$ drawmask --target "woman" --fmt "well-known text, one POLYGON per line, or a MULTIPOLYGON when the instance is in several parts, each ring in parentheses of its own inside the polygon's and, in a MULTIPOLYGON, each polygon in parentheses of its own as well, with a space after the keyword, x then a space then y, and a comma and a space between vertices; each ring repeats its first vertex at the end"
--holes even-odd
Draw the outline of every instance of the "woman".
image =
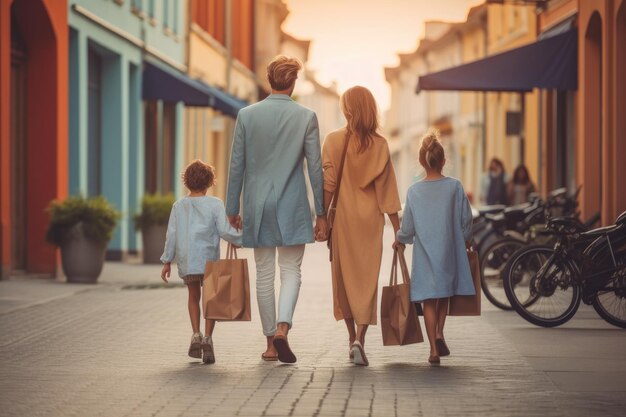
POLYGON ((435 365, 440 363, 440 357, 449 355, 450 351, 446 344, 443 331, 450 297, 456 295, 474 295, 475 291, 466 250, 466 246, 471 238, 472 216, 470 206, 462 185, 458 180, 442 175, 442 171, 445 164, 445 152, 435 132, 430 132, 423 138, 419 154, 419 161, 426 171, 426 177, 421 181, 412 185, 408 190, 401 230, 397 234, 399 242, 403 244, 413 244, 413 259, 411 277, 411 301, 416 302, 423 302, 424 321, 430 345, 430 355, 428 361, 435 365))
POLYGON ((513 205, 520 204, 528 202, 530 193, 535 192, 535 187, 531 180, 530 181, 528 170, 524 165, 520 165, 515 169, 512 180, 509 182, 507 191, 509 203, 513 205))
POLYGON ((341 98, 341 107, 347 122, 345 127, 331 133, 326 137, 323 148, 324 186, 324 200, 327 211, 336 188, 346 141, 348 142, 340 183, 335 217, 332 230, 332 258, 331 265, 333 281, 334 315, 337 320, 344 320, 348 331, 350 347, 350 355, 355 364, 367 366, 368 362, 364 349, 365 335, 369 325, 377 324, 377 291, 382 252, 382 241, 385 212, 388 216, 396 233, 399 229, 399 219, 397 213, 401 208, 395 174, 391 161, 387 141, 378 131, 378 114, 375 99, 369 90, 359 85, 346 91, 341 98))
POLYGON ((480 199, 483 205, 488 205, 507 204, 507 175, 502 161, 496 157, 491 159, 488 172, 481 177, 481 194, 480 199))

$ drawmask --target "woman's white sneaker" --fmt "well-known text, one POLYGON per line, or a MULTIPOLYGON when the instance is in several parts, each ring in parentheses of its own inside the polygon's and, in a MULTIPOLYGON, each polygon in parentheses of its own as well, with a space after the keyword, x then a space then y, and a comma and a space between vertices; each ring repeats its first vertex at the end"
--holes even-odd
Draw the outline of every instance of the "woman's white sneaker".
POLYGON ((190 346, 189 348, 188 355, 193 358, 202 358, 202 349, 201 345, 202 341, 202 337, 203 337, 201 332, 198 332, 193 334, 191 340, 190 346))
POLYGON ((204 363, 212 364, 215 363, 215 358, 213 346, 212 337, 210 336, 205 336, 202 340, 201 346, 202 348, 202 359, 204 363))

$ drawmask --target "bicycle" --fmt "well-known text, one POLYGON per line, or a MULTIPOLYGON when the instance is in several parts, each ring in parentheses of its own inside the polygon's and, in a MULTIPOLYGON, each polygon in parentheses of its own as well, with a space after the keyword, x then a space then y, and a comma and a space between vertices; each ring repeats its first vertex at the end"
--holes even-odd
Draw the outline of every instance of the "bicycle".
MULTIPOLYGON (((494 305, 503 310, 513 310, 506 296, 502 283, 502 273, 511 257, 519 250, 531 244, 546 244, 553 243, 553 239, 543 233, 546 220, 552 216, 554 212, 564 213, 577 219, 578 213, 575 213, 579 188, 573 196, 567 196, 564 188, 553 191, 547 201, 535 199, 529 207, 515 211, 507 217, 506 213, 493 221, 493 229, 497 233, 492 235, 491 242, 480 251, 481 287, 487 299, 494 305)), ((599 213, 584 224, 587 231, 599 218, 599 213)))
POLYGON ((618 327, 626 328, 626 211, 616 219, 615 225, 587 231, 582 230, 581 225, 571 218, 554 218, 547 223, 547 232, 552 234, 558 239, 553 248, 543 245, 533 245, 518 251, 510 260, 503 277, 503 285, 507 298, 519 315, 531 323, 544 327, 553 327, 561 325, 570 320, 578 310, 581 300, 586 304, 592 305, 596 312, 607 322, 618 327))

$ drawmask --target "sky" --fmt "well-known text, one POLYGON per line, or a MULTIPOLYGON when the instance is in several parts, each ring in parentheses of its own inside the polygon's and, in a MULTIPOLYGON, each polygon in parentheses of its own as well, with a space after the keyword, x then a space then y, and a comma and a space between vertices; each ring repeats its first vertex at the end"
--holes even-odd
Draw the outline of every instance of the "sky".
POLYGON ((367 86, 373 93, 382 112, 388 109, 390 98, 390 91, 384 77, 384 67, 397 65, 399 61, 397 54, 411 52, 417 47, 418 41, 423 35, 425 21, 431 20, 454 21, 463 21, 466 17, 470 7, 482 3, 482 0, 286 0, 290 13, 283 25, 283 30, 296 38, 312 40, 309 55, 308 68, 315 71, 317 80, 324 85, 330 85, 333 80, 337 82, 340 93, 355 85, 367 86))

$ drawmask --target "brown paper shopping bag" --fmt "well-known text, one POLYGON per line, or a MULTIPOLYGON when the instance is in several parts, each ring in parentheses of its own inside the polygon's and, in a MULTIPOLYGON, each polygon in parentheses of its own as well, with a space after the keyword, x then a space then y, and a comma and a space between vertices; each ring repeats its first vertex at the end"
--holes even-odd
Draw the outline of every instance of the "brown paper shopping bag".
POLYGON ((448 315, 453 316, 481 316, 481 286, 480 269, 478 253, 471 248, 466 249, 475 290, 475 295, 467 296, 456 295, 450 298, 448 315))
POLYGON ((381 303, 381 326, 384 346, 401 345, 407 345, 424 341, 418 317, 413 304, 410 299, 410 277, 404 256, 403 249, 395 249, 389 286, 383 287, 381 303), (398 264, 399 262, 403 281, 402 283, 398 283, 397 279, 398 271, 398 264))
POLYGON ((202 294, 204 313, 205 318, 223 321, 251 321, 250 291, 247 259, 237 259, 236 249, 229 244, 227 250, 227 258, 215 261, 206 262, 202 294))

